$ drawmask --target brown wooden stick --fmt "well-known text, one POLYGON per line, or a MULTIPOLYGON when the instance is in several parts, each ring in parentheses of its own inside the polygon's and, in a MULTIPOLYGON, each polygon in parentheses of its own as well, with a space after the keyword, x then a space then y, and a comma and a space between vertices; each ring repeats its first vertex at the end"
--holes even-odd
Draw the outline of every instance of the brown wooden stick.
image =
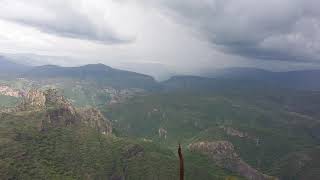
POLYGON ((180 180, 184 180, 184 161, 182 151, 181 145, 179 144, 178 152, 179 156, 180 164, 180 180))

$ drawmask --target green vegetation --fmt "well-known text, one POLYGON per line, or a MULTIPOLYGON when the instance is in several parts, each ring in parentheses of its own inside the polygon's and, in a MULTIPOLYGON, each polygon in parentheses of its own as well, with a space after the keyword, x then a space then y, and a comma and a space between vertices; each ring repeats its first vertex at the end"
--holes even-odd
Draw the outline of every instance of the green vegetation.
MULTIPOLYGON (((23 179, 38 179, 42 177, 49 179, 116 179, 120 177, 126 177, 130 179, 177 179, 178 172, 176 152, 177 144, 182 143, 185 152, 186 170, 187 179, 241 179, 237 175, 225 169, 217 167, 215 163, 204 156, 188 151, 188 144, 200 141, 208 141, 223 140, 231 142, 242 159, 256 169, 266 174, 279 177, 286 180, 292 180, 304 178, 313 179, 319 177, 320 167, 318 160, 320 156, 319 152, 320 129, 319 114, 320 94, 316 92, 295 91, 282 89, 258 89, 250 90, 246 88, 234 89, 222 88, 210 91, 168 91, 167 93, 151 92, 140 94, 119 103, 108 105, 112 97, 100 86, 90 81, 76 81, 68 79, 56 80, 48 79, 39 84, 25 80, 5 82, 16 89, 38 87, 43 89, 54 87, 63 90, 63 94, 77 106, 92 106, 99 107, 112 122, 113 126, 114 137, 107 137, 88 127, 74 126, 59 128, 51 128, 46 131, 39 131, 39 125, 45 117, 44 112, 38 111, 1 114, 0 119, 0 179, 14 178, 23 179), (159 136, 159 130, 163 130, 167 134, 159 136)), ((13 106, 19 99, 0 95, 0 106, 13 106)), ((52 106, 52 114, 56 107, 52 106)))
MULTIPOLYGON (((158 144, 134 139, 103 135, 94 129, 81 125, 71 125, 64 127, 53 127, 44 130, 41 128, 43 121, 47 121, 47 116, 45 111, 39 109, 32 111, 22 111, 14 113, 2 113, 0 116, 0 179, 117 179, 126 177, 126 179, 139 180, 143 179, 174 180, 178 178, 178 160, 176 154, 169 149, 158 144)), ((186 173, 186 179, 224 179, 228 177, 234 177, 241 180, 237 175, 217 167, 204 157, 186 153, 187 168, 186 173)))
MULTIPOLYGON (((259 171, 285 180, 316 179, 320 178, 320 120, 320 95, 319 91, 295 91, 294 88, 319 90, 317 78, 318 72, 313 72, 315 79, 307 83, 311 76, 308 72, 299 73, 292 78, 296 71, 284 76, 254 69, 251 73, 231 73, 231 78, 227 76, 215 79, 187 76, 178 76, 161 83, 146 75, 115 69, 100 64, 77 67, 62 67, 49 65, 36 67, 29 71, 27 66, 10 75, 6 72, 0 83, 24 93, 33 88, 45 89, 54 88, 61 90, 68 100, 58 97, 62 103, 56 105, 57 101, 47 102, 47 98, 42 102, 43 98, 30 98, 31 103, 16 109, 9 113, 0 113, 0 179, 96 179, 163 180, 178 179, 178 160, 176 152, 178 143, 182 144, 185 157, 186 180, 198 179, 203 180, 238 180, 243 179, 236 174, 218 166, 216 162, 206 156, 188 150, 188 146, 192 143, 203 141, 227 141, 233 154, 233 147, 242 160, 259 171), (100 108, 112 123, 114 135, 110 136, 102 134, 101 128, 107 119, 98 117, 92 118, 95 111, 77 111, 68 101, 77 107, 92 106, 100 108), (21 72, 26 79, 14 77, 22 77, 21 72), (88 116, 81 116, 79 112, 88 116)), ((12 107, 21 99, 0 95, 0 107, 12 107)))
POLYGON ((111 100, 110 96, 102 90, 98 89, 96 86, 92 85, 82 85, 70 86, 64 85, 60 88, 62 88, 65 96, 72 100, 74 105, 79 106, 93 106, 97 107, 105 105, 105 104, 111 100))
MULTIPOLYGON (((179 142, 183 143, 186 148, 190 143, 198 141, 225 140, 232 142, 240 156, 249 164, 267 174, 286 178, 283 172, 288 166, 280 166, 280 170, 273 167, 279 160, 290 154, 310 148, 314 150, 319 142, 310 132, 314 125, 319 124, 317 120, 300 115, 302 114, 293 113, 283 106, 282 102, 278 102, 274 101, 273 96, 279 96, 279 93, 275 94, 271 92, 256 93, 251 95, 240 92, 235 93, 230 91, 229 92, 203 93, 202 94, 182 92, 176 93, 166 93, 143 96, 136 97, 125 103, 114 105, 105 109, 106 116, 113 120, 120 137, 133 137, 149 139, 153 141, 174 149, 175 145, 179 142), (231 135, 227 133, 225 128, 232 128, 247 135, 241 137, 237 135, 231 135), (159 137, 158 130, 161 128, 167 130, 167 139, 159 137)), ((290 95, 282 95, 286 98, 290 98, 290 95)), ((316 170, 320 170, 319 165, 316 170)))
POLYGON ((19 98, 9 96, 1 95, 0 96, 0 107, 11 107, 15 105, 19 100, 19 98))

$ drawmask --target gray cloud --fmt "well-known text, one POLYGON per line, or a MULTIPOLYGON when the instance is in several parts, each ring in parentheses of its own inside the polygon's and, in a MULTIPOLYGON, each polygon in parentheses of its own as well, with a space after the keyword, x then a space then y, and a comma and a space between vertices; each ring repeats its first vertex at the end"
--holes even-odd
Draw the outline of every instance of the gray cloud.
POLYGON ((97 12, 93 13, 88 11, 88 7, 83 7, 85 5, 78 1, 66 1, 60 0, 52 1, 30 0, 31 1, 15 0, 1 0, 0 3, 2 10, 0 13, 0 18, 40 29, 42 31, 60 36, 79 39, 90 40, 108 44, 129 43, 135 39, 132 37, 127 37, 116 33, 107 23, 104 19, 104 14, 97 12))
POLYGON ((208 71, 221 68, 236 67, 255 67, 278 71, 294 69, 318 68, 320 64, 320 21, 319 0, 80 0, 0 0, 0 53, 23 55, 17 59, 22 62, 27 60, 37 64, 54 64, 70 66, 89 63, 101 63, 120 68, 151 74, 160 78, 166 77, 171 74, 201 74, 204 70, 208 71))
POLYGON ((296 61, 320 61, 320 14, 317 8, 320 7, 320 1, 314 0, 265 0, 261 1, 253 0, 187 0, 183 1, 177 0, 158 0, 153 2, 153 5, 161 7, 162 11, 174 18, 177 23, 181 23, 202 33, 204 39, 209 41, 217 48, 224 52, 231 53, 247 57, 258 59, 296 61))

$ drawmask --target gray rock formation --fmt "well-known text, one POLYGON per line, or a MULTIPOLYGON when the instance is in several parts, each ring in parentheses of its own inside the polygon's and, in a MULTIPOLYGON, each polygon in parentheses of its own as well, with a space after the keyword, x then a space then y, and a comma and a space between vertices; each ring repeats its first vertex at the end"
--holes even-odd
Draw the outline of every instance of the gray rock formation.
POLYGON ((45 94, 41 91, 34 89, 32 89, 24 96, 22 101, 21 104, 18 105, 18 110, 24 111, 29 110, 41 109, 45 108, 46 104, 46 98, 45 94))
POLYGON ((195 152, 197 152, 206 155, 211 159, 219 166, 230 170, 231 171, 238 173, 243 176, 250 180, 266 180, 275 179, 275 178, 264 174, 260 172, 253 168, 241 159, 237 153, 235 151, 234 147, 231 142, 225 141, 215 141, 213 142, 197 142, 189 145, 189 147, 190 151, 195 152))
POLYGON ((110 121, 104 117, 100 111, 96 109, 92 108, 80 109, 75 108, 70 102, 55 89, 49 89, 45 91, 41 91, 33 89, 29 91, 25 97, 23 98, 22 103, 17 106, 16 111, 44 111, 45 117, 42 122, 41 129, 43 132, 50 128, 57 127, 63 127, 73 125, 78 125, 83 124, 87 126, 95 129, 103 134, 110 135, 112 134, 112 126, 110 121))
POLYGON ((23 96, 23 92, 19 90, 15 89, 12 88, 6 85, 1 85, 0 83, 0 95, 2 95, 14 97, 21 97, 23 96))
POLYGON ((103 134, 110 135, 112 134, 112 127, 111 122, 107 119, 105 117, 98 109, 94 108, 88 108, 86 109, 80 109, 79 108, 78 113, 80 116, 81 121, 88 126, 96 129, 103 134))
POLYGON ((167 130, 166 130, 163 128, 159 128, 158 132, 159 136, 159 138, 164 138, 166 141, 167 137, 167 130))

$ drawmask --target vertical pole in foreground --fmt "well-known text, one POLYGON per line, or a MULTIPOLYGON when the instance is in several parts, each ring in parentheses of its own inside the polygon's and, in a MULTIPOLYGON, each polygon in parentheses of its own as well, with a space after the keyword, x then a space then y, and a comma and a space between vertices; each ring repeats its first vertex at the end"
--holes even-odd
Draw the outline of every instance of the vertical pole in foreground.
POLYGON ((184 180, 184 161, 182 151, 180 143, 179 145, 178 152, 179 156, 180 166, 180 180, 184 180))

